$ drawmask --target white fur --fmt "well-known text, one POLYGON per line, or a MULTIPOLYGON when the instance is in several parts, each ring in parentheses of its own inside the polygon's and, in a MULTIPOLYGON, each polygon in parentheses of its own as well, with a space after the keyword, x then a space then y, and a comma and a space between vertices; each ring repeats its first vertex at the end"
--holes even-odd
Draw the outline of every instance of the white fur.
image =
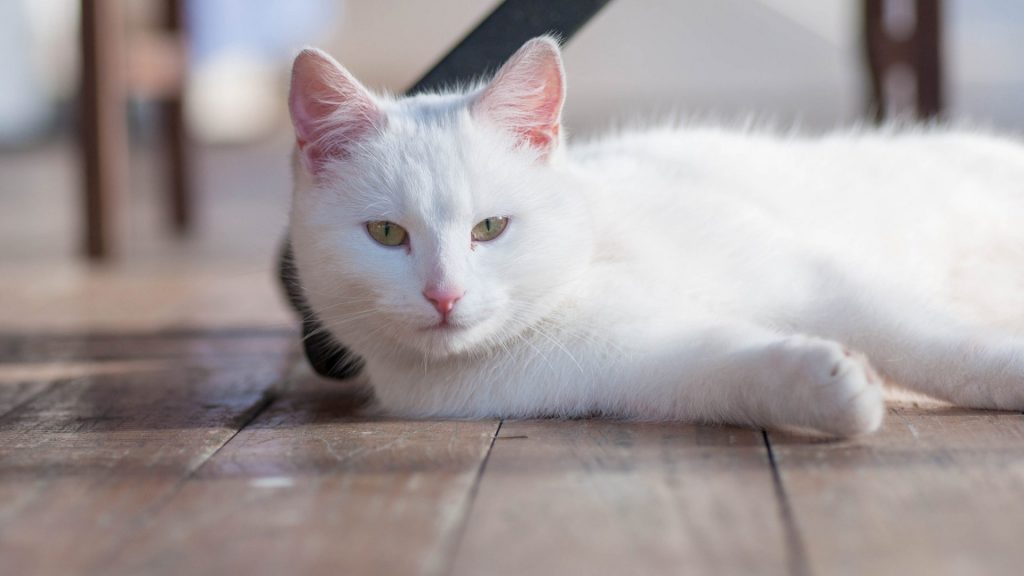
POLYGON ((1024 340, 1012 328, 1024 328, 1024 146, 1010 139, 941 129, 854 131, 813 138, 713 128, 667 128, 627 133, 567 147, 547 158, 471 110, 482 89, 401 99, 376 98, 386 122, 317 174, 298 161, 290 235, 307 298, 331 333, 364 360, 380 406, 398 416, 470 418, 598 415, 804 428, 844 436, 876 430, 885 412, 879 374, 909 388, 971 407, 1024 410, 1024 340), (460 285, 467 291, 450 316, 458 330, 431 330, 439 314, 421 293, 431 277, 460 285), (396 221, 409 231, 409 249, 378 246, 365 231, 366 221, 396 221), (510 216, 508 230, 494 241, 471 246, 470 229, 490 216, 510 216))

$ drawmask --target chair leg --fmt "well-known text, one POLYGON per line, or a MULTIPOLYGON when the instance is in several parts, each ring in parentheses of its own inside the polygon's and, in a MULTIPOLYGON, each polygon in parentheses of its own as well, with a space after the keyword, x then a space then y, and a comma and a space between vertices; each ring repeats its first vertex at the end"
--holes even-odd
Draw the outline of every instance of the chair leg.
POLYGON ((892 110, 894 103, 912 107, 915 115, 922 119, 934 117, 941 113, 943 105, 941 58, 941 0, 863 0, 863 36, 870 78, 869 109, 876 121, 882 121, 906 110, 892 110))
POLYGON ((161 104, 169 175, 169 207, 172 228, 176 233, 185 234, 192 228, 194 216, 192 196, 189 181, 189 164, 183 112, 183 102, 179 95, 161 104))
POLYGON ((126 181, 128 155, 125 110, 123 55, 120 45, 122 36, 120 2, 96 2, 92 0, 81 0, 81 29, 82 77, 80 99, 80 156, 83 162, 84 200, 84 252, 90 259, 102 260, 117 252, 120 213, 118 205, 123 198, 126 181))
MULTIPOLYGON (((183 86, 178 86, 161 106, 166 150, 168 155, 169 183, 169 206, 172 229, 179 234, 187 233, 192 226, 194 218, 194 205, 190 183, 190 166, 184 115, 183 86)), ((165 0, 164 28, 183 41, 179 43, 184 47, 183 4, 180 0, 165 0)), ((183 69, 186 65, 186 59, 183 53, 179 63, 183 69)), ((184 79, 184 70, 180 76, 184 79)))

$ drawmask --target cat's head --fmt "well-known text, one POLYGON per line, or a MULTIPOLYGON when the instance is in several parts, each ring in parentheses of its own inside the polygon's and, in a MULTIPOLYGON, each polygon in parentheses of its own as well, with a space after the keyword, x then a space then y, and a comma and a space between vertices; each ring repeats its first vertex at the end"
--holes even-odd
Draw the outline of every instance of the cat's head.
POLYGON ((332 58, 316 50, 304 50, 294 62, 289 106, 296 134, 296 178, 291 234, 299 272, 312 307, 333 335, 362 354, 411 351, 435 358, 497 348, 554 312, 591 257, 592 232, 583 195, 570 183, 560 160, 562 107, 566 85, 557 43, 547 37, 527 42, 488 83, 467 90, 400 98, 373 95, 332 58))

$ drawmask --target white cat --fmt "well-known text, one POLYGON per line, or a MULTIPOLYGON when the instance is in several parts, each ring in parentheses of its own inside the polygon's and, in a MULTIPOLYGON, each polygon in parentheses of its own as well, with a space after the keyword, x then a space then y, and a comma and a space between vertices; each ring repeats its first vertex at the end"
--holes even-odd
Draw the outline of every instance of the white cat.
POLYGON ((558 45, 546 37, 526 43, 487 85, 461 92, 394 98, 372 95, 327 54, 307 49, 294 62, 290 104, 297 140, 290 240, 308 304, 332 336, 363 358, 379 405, 397 416, 466 418, 602 415, 645 420, 673 420, 803 428, 843 437, 878 429, 884 412, 881 378, 967 407, 1024 410, 1024 340, 1010 329, 1024 327, 1024 145, 1007 139, 934 129, 845 132, 817 138, 770 135, 714 128, 665 128, 619 135, 567 148, 559 133, 565 82, 558 45))

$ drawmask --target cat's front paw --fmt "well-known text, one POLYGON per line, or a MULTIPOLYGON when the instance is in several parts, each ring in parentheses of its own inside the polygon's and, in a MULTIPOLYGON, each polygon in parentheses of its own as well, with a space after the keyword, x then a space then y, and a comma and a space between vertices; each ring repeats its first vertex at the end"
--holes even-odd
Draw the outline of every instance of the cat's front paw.
POLYGON ((798 337, 787 343, 789 373, 793 423, 835 436, 850 437, 874 432, 880 427, 885 413, 884 392, 881 379, 864 356, 850 350, 836 342, 814 338, 798 337))

